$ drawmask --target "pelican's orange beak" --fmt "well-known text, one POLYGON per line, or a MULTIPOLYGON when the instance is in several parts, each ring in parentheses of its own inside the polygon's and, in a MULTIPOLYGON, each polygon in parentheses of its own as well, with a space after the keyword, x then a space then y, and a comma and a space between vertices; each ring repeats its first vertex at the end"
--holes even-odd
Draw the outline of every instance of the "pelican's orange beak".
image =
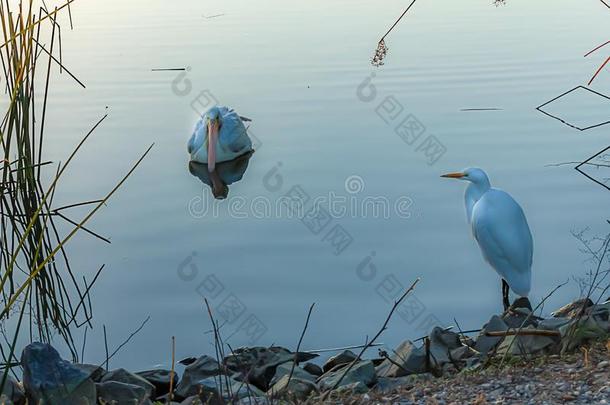
POLYGON ((465 176, 465 173, 459 172, 453 172, 455 173, 450 173, 442 175, 441 176, 441 177, 448 178, 461 178, 465 176))

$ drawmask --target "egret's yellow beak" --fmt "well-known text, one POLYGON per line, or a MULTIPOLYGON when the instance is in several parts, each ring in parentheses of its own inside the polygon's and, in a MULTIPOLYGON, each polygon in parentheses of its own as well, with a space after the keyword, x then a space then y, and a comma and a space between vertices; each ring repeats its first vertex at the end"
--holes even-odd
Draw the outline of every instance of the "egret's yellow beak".
POLYGON ((450 173, 442 175, 441 176, 441 177, 448 178, 461 178, 465 176, 465 173, 459 172, 453 172, 455 173, 450 173))

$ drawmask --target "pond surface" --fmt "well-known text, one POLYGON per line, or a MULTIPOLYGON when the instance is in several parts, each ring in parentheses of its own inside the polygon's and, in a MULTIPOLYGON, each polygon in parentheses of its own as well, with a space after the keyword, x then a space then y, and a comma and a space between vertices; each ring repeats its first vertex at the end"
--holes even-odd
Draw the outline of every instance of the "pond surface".
MULTIPOLYGON (((91 276, 103 262, 106 266, 93 292, 94 330, 88 332, 85 362, 101 362, 104 358, 102 324, 107 326, 110 350, 120 344, 149 315, 151 320, 111 364, 136 369, 169 364, 171 335, 176 337, 177 358, 214 352, 202 296, 206 296, 221 322, 223 334, 232 347, 251 344, 296 346, 310 303, 316 303, 302 349, 318 349, 362 343, 380 328, 396 292, 422 277, 416 291, 380 340, 393 348, 404 339, 422 337, 433 324, 452 325, 455 317, 464 329, 477 328, 501 309, 500 280, 483 260, 465 221, 462 183, 439 178, 440 174, 474 165, 486 169, 494 185, 510 192, 524 207, 535 239, 532 298, 537 304, 552 288, 589 268, 571 231, 591 226, 590 235, 605 233, 609 192, 572 169, 574 165, 548 166, 585 159, 608 145, 608 125, 580 132, 537 111, 535 107, 578 85, 585 85, 610 50, 601 50, 584 59, 584 53, 606 40, 610 13, 599 1, 511 0, 497 8, 488 1, 419 1, 386 40, 389 50, 384 67, 369 65, 378 40, 408 4, 397 0, 349 1, 130 1, 76 2, 73 7, 74 31, 63 28, 63 63, 88 86, 83 91, 64 73, 51 86, 46 148, 50 159, 60 162, 101 115, 110 114, 78 157, 56 198, 56 205, 102 197, 152 142, 156 144, 148 158, 90 225, 93 230, 112 239, 110 246, 85 234, 72 242, 70 251, 73 267, 91 276), (209 186, 189 170, 186 144, 200 112, 212 99, 236 109, 240 114, 253 119, 249 130, 256 139, 256 151, 247 162, 227 170, 231 181, 227 200, 215 201, 209 186), (300 221, 278 201, 297 194, 327 211, 315 221, 300 221), (157 68, 188 68, 184 71, 151 71, 157 68), (476 108, 495 108, 487 111, 461 111, 476 108)), ((579 122, 608 121, 609 109, 576 94, 568 111, 579 122)), ((570 282, 547 302, 545 313, 579 294, 578 283, 570 282)), ((600 74, 590 89, 610 94, 610 70, 600 74)), ((86 211, 73 210, 77 219, 86 211)))

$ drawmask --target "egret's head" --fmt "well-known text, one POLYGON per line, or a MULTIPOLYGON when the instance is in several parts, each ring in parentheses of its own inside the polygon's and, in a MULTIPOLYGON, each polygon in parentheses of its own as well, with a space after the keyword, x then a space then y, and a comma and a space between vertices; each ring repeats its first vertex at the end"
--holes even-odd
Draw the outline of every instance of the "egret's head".
POLYGON ((449 173, 441 176, 447 178, 453 178, 461 180, 465 180, 471 182, 475 184, 488 184, 489 182, 488 178, 486 174, 482 169, 476 168, 467 168, 460 172, 449 173))

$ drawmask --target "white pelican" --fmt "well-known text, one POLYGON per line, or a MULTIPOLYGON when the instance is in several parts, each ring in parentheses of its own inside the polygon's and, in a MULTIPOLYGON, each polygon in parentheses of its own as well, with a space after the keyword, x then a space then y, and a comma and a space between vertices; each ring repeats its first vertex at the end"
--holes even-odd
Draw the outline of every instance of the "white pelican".
POLYGON ((502 284, 503 304, 506 311, 510 305, 509 296, 509 286, 513 292, 522 297, 527 297, 530 291, 531 283, 531 271, 533 251, 533 239, 524 212, 517 202, 507 193, 499 189, 492 188, 487 175, 483 170, 476 168, 468 168, 461 172, 445 174, 440 177, 454 178, 470 182, 465 192, 465 201, 467 220, 471 223, 473 235, 477 242, 485 259, 502 278, 502 284))
POLYGON ((187 149, 191 156, 192 161, 206 164, 210 172, 214 171, 216 163, 232 160, 248 152, 252 151, 252 142, 248 136, 243 121, 248 119, 241 117, 233 110, 224 106, 214 106, 207 111, 197 123, 193 133, 188 143, 187 149))

